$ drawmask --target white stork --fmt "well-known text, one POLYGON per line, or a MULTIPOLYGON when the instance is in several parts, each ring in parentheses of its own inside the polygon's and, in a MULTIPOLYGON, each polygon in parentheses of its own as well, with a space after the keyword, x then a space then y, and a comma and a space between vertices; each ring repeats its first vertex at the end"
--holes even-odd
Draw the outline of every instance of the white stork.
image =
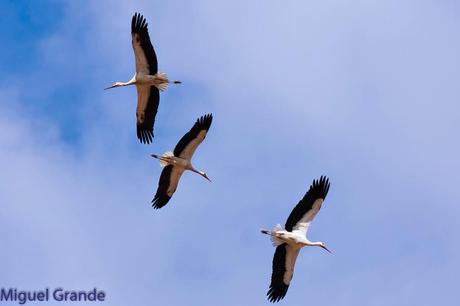
MULTIPOLYGON (((137 94, 138 98, 136 114, 137 122, 137 136, 141 143, 151 143, 153 138, 153 128, 156 114, 158 109, 160 97, 159 91, 164 91, 171 82, 168 78, 165 73, 158 71, 158 64, 156 54, 149 37, 146 19, 138 13, 135 13, 132 19, 131 27, 132 45, 134 51, 136 66, 136 72, 129 82, 116 82, 112 85, 104 89, 107 89, 124 86, 135 85, 137 89, 137 94)), ((180 81, 174 81, 173 84, 180 84, 180 81)))
POLYGON ((301 248, 305 246, 318 246, 329 252, 332 252, 321 242, 310 242, 306 236, 310 224, 320 209, 323 202, 329 190, 330 184, 327 177, 321 176, 319 180, 314 180, 308 191, 303 198, 295 207, 287 219, 284 230, 279 224, 271 231, 263 229, 260 231, 264 234, 270 235, 273 244, 276 248, 273 260, 271 282, 267 295, 270 302, 277 302, 284 298, 287 292, 291 280, 293 276, 295 262, 301 248))
POLYGON ((172 196, 176 189, 181 176, 185 170, 190 170, 200 175, 211 182, 206 173, 195 169, 191 163, 191 159, 196 149, 205 138, 213 119, 212 114, 208 114, 197 119, 197 120, 191 129, 181 139, 176 146, 173 152, 167 152, 160 156, 153 154, 151 156, 160 160, 160 165, 164 168, 161 174, 157 191, 153 200, 152 201, 152 205, 156 210, 166 205, 172 196))

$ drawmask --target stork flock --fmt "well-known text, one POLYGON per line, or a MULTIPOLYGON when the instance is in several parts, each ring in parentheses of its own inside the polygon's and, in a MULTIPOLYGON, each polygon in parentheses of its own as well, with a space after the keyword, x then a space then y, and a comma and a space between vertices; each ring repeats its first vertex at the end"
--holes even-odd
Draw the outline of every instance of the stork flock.
MULTIPOLYGON (((306 246, 317 246, 331 253, 323 242, 312 242, 306 237, 310 224, 320 209, 330 187, 329 179, 322 175, 318 180, 314 180, 305 195, 290 213, 284 227, 278 224, 272 230, 262 229, 261 233, 269 235, 273 244, 276 248, 272 264, 272 272, 271 281, 267 295, 269 302, 278 302, 285 297, 294 273, 294 266, 300 250, 306 246)), ((132 47, 134 52, 136 71, 133 77, 127 82, 116 82, 105 89, 134 85, 137 90, 136 127, 137 137, 142 144, 151 144, 154 137, 153 131, 160 100, 160 92, 166 90, 169 84, 181 84, 181 81, 170 81, 166 74, 158 70, 158 63, 155 51, 149 36, 147 20, 140 14, 135 12, 131 22, 132 47)), ((211 182, 205 172, 195 169, 191 162, 192 157, 199 145, 203 142, 212 123, 213 118, 212 114, 207 114, 198 118, 190 130, 179 141, 173 151, 169 151, 161 155, 151 154, 152 157, 158 159, 163 169, 160 176, 157 190, 152 202, 152 208, 157 209, 164 207, 170 200, 177 188, 180 179, 185 170, 194 172, 211 182)))

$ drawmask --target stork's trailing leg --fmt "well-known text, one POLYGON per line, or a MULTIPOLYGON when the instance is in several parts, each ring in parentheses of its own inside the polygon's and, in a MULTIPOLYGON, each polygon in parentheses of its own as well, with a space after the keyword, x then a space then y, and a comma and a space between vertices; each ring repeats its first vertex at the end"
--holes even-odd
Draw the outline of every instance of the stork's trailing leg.
POLYGON ((261 229, 261 233, 264 234, 269 235, 273 246, 278 246, 285 242, 280 236, 283 236, 283 233, 279 233, 284 229, 280 226, 282 225, 277 224, 272 231, 270 231, 266 229, 261 229))
POLYGON ((175 84, 181 84, 182 82, 177 80, 173 81, 170 81, 167 76, 166 73, 162 72, 159 72, 153 76, 150 76, 148 77, 152 79, 152 85, 153 85, 159 89, 161 91, 165 91, 170 83, 175 84))
POLYGON ((270 235, 271 237, 272 233, 272 232, 266 229, 262 229, 260 230, 262 234, 270 235))
POLYGON ((169 164, 175 164, 175 162, 173 158, 174 156, 173 152, 169 152, 171 151, 165 153, 161 156, 155 155, 156 154, 151 154, 151 156, 159 160, 160 162, 160 166, 163 167, 167 166, 169 164))

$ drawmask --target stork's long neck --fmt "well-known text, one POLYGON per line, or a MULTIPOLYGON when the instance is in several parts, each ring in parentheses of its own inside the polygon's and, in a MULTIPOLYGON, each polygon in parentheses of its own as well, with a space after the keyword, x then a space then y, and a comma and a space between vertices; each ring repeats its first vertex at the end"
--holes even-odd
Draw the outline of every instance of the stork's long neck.
POLYGON ((134 75, 129 81, 125 82, 117 82, 117 87, 126 86, 132 85, 136 84, 137 80, 136 79, 136 75, 134 75))
POLYGON ((200 171, 196 169, 195 169, 190 163, 188 167, 187 167, 189 170, 194 172, 198 174, 207 180, 211 182, 211 181, 208 177, 205 172, 201 171, 200 171))
POLYGON ((135 75, 127 82, 123 84, 126 84, 123 86, 134 85, 136 82, 136 77, 135 75))
POLYGON ((305 245, 310 246, 316 246, 320 247, 326 251, 330 253, 332 253, 324 244, 323 242, 312 242, 308 241, 308 238, 307 241, 305 244, 305 245))

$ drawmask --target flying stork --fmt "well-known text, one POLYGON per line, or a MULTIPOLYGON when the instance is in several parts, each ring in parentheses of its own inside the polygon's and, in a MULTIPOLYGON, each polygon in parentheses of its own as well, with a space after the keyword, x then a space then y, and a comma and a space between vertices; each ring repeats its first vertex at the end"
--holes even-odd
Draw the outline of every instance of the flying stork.
POLYGON ((300 202, 295 207, 287 219, 284 230, 279 224, 271 231, 263 229, 260 231, 264 234, 270 235, 273 245, 277 247, 273 258, 271 282, 267 295, 269 302, 277 302, 284 298, 286 294, 293 276, 295 262, 301 248, 305 246, 318 246, 331 253, 331 251, 325 246, 323 242, 310 242, 306 236, 310 224, 320 209, 323 202, 329 190, 330 185, 328 177, 321 176, 319 180, 314 180, 308 191, 300 202))
POLYGON ((160 165, 164 168, 160 177, 157 191, 152 201, 152 205, 156 210, 166 205, 172 196, 176 189, 181 176, 185 170, 190 170, 200 175, 209 181, 211 181, 205 172, 196 170, 191 163, 191 159, 194 153, 197 148, 205 138, 213 119, 212 114, 207 114, 197 119, 197 120, 191 129, 181 139, 176 146, 173 152, 167 152, 160 156, 153 154, 151 156, 160 160, 160 165))
POLYGON ((158 64, 156 54, 149 37, 146 19, 140 13, 135 13, 132 19, 131 26, 132 46, 134 51, 136 67, 136 72, 129 82, 117 82, 105 89, 132 85, 136 86, 138 99, 136 112, 137 124, 137 136, 141 143, 147 144, 152 142, 153 137, 153 128, 156 114, 158 109, 160 97, 159 91, 165 91, 169 83, 180 84, 182 81, 175 81, 171 82, 164 72, 158 71, 158 64))

